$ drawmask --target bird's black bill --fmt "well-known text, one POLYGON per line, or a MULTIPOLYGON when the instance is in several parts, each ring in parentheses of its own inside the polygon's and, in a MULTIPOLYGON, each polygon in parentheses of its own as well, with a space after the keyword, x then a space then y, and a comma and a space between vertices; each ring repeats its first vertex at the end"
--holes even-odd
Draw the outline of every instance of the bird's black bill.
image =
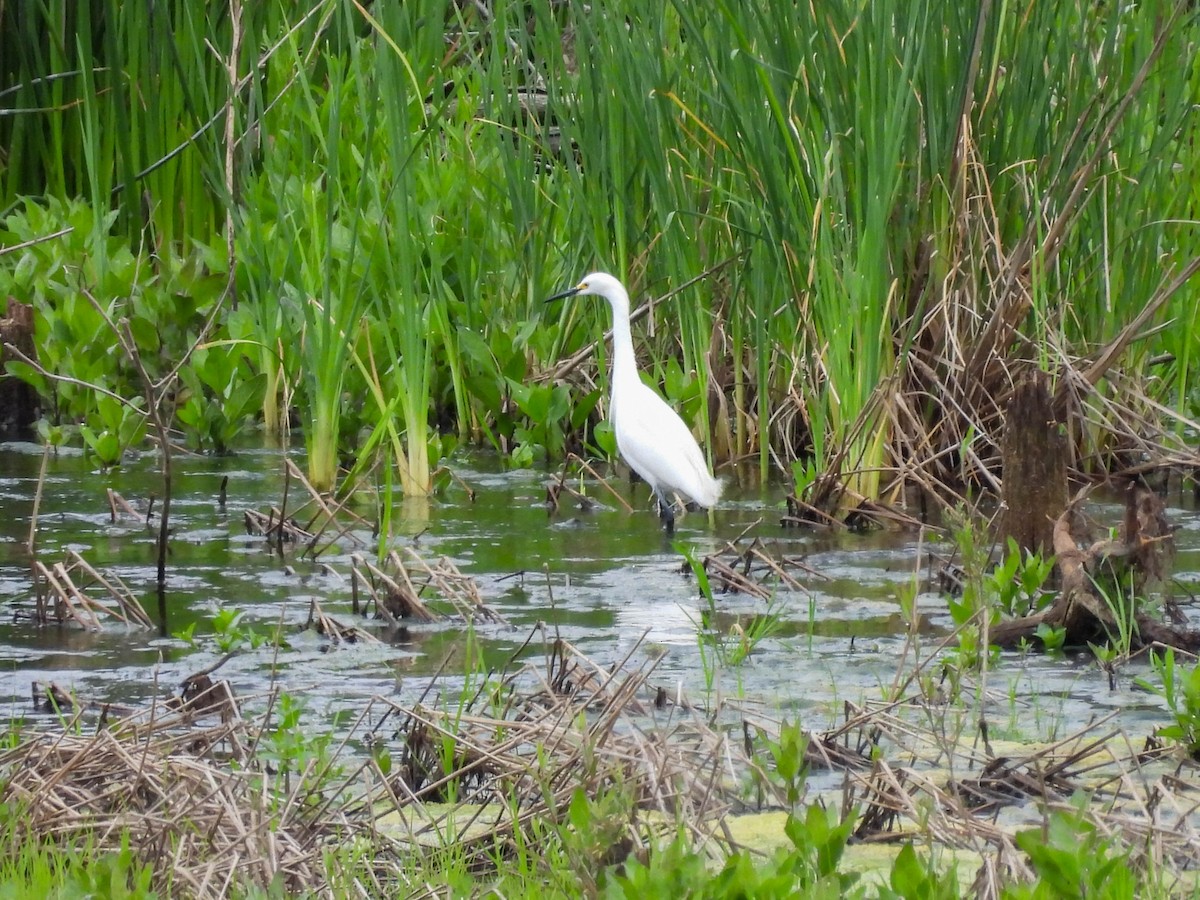
POLYGON ((556 294, 546 299, 544 302, 548 304, 549 303, 569 297, 578 294, 581 289, 577 286, 556 294))

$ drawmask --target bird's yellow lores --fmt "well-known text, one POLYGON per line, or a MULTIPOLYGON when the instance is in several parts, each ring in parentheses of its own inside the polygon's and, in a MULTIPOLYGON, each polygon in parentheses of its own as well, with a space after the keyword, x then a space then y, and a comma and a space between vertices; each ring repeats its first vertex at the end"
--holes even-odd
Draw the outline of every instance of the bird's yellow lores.
POLYGON ((596 272, 588 275, 576 286, 553 296, 547 302, 577 295, 597 295, 609 301, 613 317, 613 357, 609 416, 620 455, 631 468, 649 484, 658 501, 660 515, 669 534, 674 531, 674 509, 671 494, 677 493, 703 507, 713 507, 719 499, 723 484, 712 476, 697 442, 681 418, 655 391, 644 383, 639 376, 630 329, 630 301, 624 286, 610 274, 596 272))

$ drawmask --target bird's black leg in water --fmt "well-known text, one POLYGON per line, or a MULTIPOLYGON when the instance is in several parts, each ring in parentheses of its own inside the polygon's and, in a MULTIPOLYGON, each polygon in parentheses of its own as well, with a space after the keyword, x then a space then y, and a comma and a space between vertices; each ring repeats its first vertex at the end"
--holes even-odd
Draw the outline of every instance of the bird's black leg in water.
POLYGON ((660 491, 655 490, 655 494, 659 510, 660 518, 664 524, 667 535, 673 535, 675 518, 674 513, 674 506, 673 502, 669 502, 664 494, 660 491))

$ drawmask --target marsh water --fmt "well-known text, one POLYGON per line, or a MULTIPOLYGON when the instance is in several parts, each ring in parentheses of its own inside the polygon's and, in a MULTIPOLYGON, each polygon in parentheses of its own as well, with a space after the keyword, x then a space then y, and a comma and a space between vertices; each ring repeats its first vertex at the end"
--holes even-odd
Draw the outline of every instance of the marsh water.
MULTIPOLYGON (((508 624, 415 623, 397 633, 351 612, 351 552, 374 556, 378 543, 364 528, 313 560, 274 552, 263 537, 246 533, 243 513, 279 505, 284 491, 283 449, 249 449, 227 458, 176 457, 165 630, 151 631, 110 623, 96 633, 71 625, 37 626, 27 615, 34 606, 26 544, 43 453, 33 444, 0 446, 0 570, 2 691, 9 717, 30 717, 32 684, 51 682, 88 700, 134 705, 172 694, 186 677, 223 657, 211 631, 218 610, 242 612, 241 624, 266 634, 281 626, 286 643, 242 650, 219 670, 240 696, 261 696, 273 684, 304 698, 317 725, 342 710, 359 711, 374 694, 409 702, 426 692, 435 676, 452 687, 476 648, 489 666, 500 666, 523 646, 539 622, 605 666, 631 652, 663 654, 652 681, 699 704, 725 697, 820 729, 838 721, 843 701, 877 700, 913 657, 904 658, 907 628, 899 597, 916 583, 921 656, 954 630, 945 601, 930 576, 954 551, 931 536, 896 532, 838 533, 782 528, 783 488, 748 488, 727 475, 726 498, 712 516, 692 513, 680 520, 673 541, 662 533, 643 486, 612 479, 635 509, 630 514, 594 483, 582 482, 597 504, 587 512, 567 503, 554 513, 546 506, 547 471, 507 471, 497 458, 483 454, 459 456, 450 462, 457 479, 429 503, 400 503, 394 510, 392 547, 408 545, 428 561, 446 557, 477 582, 484 599, 508 624), (740 536, 760 538, 773 557, 803 561, 802 590, 776 589, 773 601, 719 593, 710 617, 693 576, 684 572, 681 548, 708 555, 740 536), (735 641, 762 615, 777 616, 777 626, 739 666, 714 671, 713 641, 735 641), (313 597, 327 614, 377 633, 382 643, 334 644, 306 626, 313 597), (220 504, 221 482, 227 477, 227 500, 220 504)), ((142 509, 159 484, 155 458, 146 456, 108 474, 95 473, 81 454, 64 451, 49 458, 37 532, 37 554, 49 564, 74 548, 99 570, 120 576, 157 620, 154 536, 141 517, 125 516, 114 522, 105 495, 109 487, 142 509)), ((1160 699, 1132 684, 1148 667, 1136 663, 1119 671, 1115 691, 1089 654, 1003 653, 988 676, 994 730, 1027 740, 1053 737, 1115 709, 1131 733, 1146 733, 1167 721, 1160 699)), ((1167 497, 1168 517, 1179 528, 1175 596, 1195 625, 1200 615, 1192 601, 1200 580, 1200 517, 1189 492, 1167 497)), ((1118 521, 1121 509, 1113 500, 1090 505, 1093 517, 1118 521)), ((545 652, 540 636, 520 652, 533 660, 545 652)))

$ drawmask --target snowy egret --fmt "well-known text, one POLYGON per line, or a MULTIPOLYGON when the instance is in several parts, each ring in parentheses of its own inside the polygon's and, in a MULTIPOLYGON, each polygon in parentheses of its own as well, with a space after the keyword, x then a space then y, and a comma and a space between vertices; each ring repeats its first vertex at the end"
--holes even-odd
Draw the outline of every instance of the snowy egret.
POLYGON ((652 389, 642 382, 638 372, 631 335, 629 297, 621 282, 609 274, 597 272, 588 275, 577 285, 550 298, 547 302, 578 295, 597 295, 609 301, 613 317, 613 356, 609 416, 620 455, 633 470, 647 482, 657 498, 660 516, 669 535, 674 529, 674 509, 669 494, 677 493, 705 508, 715 506, 720 496, 723 484, 711 475, 699 446, 680 416, 652 389))

